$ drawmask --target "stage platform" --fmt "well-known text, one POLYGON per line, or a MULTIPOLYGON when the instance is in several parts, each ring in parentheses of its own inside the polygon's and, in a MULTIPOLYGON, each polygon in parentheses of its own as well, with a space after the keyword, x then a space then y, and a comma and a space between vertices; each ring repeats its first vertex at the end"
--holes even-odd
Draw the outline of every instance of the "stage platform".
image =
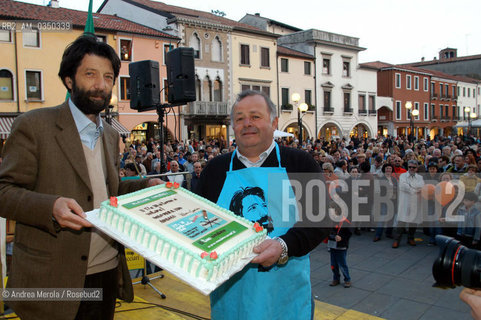
MULTIPOLYGON (((133 303, 118 302, 115 315, 115 320, 154 319, 172 320, 191 319, 210 319, 210 313, 209 298, 200 293, 182 282, 167 272, 163 271, 164 278, 152 280, 152 284, 168 297, 164 300, 151 287, 138 284, 134 286, 135 299, 133 303), (173 309, 180 310, 183 314, 174 311, 173 309)), ((353 310, 346 309, 325 303, 316 300, 315 316, 314 319, 319 320, 329 320, 333 319, 346 320, 369 320, 382 319, 377 317, 366 314, 353 310)))

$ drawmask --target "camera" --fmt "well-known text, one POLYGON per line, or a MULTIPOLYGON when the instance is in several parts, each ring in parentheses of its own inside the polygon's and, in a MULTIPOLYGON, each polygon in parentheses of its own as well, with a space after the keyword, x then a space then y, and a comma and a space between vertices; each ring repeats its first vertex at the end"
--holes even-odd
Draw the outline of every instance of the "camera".
POLYGON ((440 250, 439 255, 434 262, 432 270, 433 276, 436 281, 434 287, 449 288, 453 288, 457 286, 462 286, 470 288, 481 288, 481 251, 470 249, 461 244, 459 241, 453 238, 441 235, 435 237, 440 250))

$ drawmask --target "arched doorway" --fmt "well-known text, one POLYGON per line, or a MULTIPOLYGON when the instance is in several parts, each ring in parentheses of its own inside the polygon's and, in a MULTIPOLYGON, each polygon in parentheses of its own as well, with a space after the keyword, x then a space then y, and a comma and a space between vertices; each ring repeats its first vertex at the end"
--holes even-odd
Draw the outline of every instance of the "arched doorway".
MULTIPOLYGON (((292 122, 292 123, 288 125, 285 129, 281 130, 292 134, 297 138, 295 139, 299 139, 299 127, 297 122, 292 122)), ((307 129, 305 125, 303 123, 302 128, 302 134, 303 140, 306 140, 306 138, 310 137, 310 134, 307 129)))
POLYGON ((342 138, 342 132, 339 126, 331 122, 323 125, 319 131, 318 138, 323 138, 326 140, 331 140, 331 138, 335 138, 340 137, 342 138))
MULTIPOLYGON (((160 140, 159 126, 157 122, 144 122, 139 124, 132 129, 131 134, 130 140, 135 141, 137 140, 141 142, 143 141, 147 141, 152 138, 157 141, 160 140)), ((173 141, 174 137, 172 133, 169 129, 164 126, 163 131, 164 138, 164 142, 173 141)))
POLYGON ((372 137, 370 130, 366 124, 360 123, 354 126, 349 135, 350 137, 363 138, 367 138, 372 137))

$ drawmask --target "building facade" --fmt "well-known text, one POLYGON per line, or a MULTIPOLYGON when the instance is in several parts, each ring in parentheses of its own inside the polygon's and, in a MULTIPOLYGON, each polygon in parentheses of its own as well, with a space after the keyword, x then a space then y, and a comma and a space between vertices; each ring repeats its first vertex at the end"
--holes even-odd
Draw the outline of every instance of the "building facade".
POLYGON ((377 136, 376 98, 377 94, 376 71, 369 68, 362 69, 358 68, 358 53, 365 49, 359 46, 359 39, 352 37, 311 29, 282 36, 278 40, 278 44, 315 56, 315 66, 317 118, 316 120, 317 126, 316 138, 330 139, 334 137, 373 137, 377 136))

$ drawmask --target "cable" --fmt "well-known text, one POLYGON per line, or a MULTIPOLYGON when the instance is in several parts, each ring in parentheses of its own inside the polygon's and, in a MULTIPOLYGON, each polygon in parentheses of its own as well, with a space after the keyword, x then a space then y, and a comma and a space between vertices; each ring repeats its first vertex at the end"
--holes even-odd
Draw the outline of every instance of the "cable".
MULTIPOLYGON (((207 318, 200 316, 184 311, 180 310, 170 307, 154 303, 144 302, 137 302, 135 301, 131 303, 134 303, 148 305, 147 307, 143 307, 135 308, 127 310, 120 310, 115 312, 117 313, 124 312, 141 310, 156 307, 162 308, 162 309, 180 314, 186 316, 188 316, 194 319, 203 320, 210 320, 210 318, 207 318)), ((117 305, 121 306, 121 302, 118 302, 117 305)))

